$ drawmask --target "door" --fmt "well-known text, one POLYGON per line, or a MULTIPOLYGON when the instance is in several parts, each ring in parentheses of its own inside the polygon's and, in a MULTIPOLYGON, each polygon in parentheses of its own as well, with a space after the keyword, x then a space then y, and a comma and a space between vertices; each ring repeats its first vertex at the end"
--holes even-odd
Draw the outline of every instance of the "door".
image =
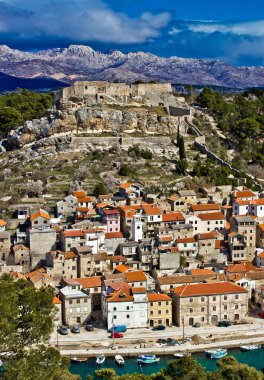
POLYGON ((154 325, 154 321, 152 320, 150 320, 150 327, 153 327, 154 325))
POLYGON ((190 318, 189 319, 189 326, 193 326, 194 322, 194 318, 192 317, 190 318))
POLYGON ((212 315, 211 320, 211 324, 212 324, 216 325, 218 322, 218 316, 216 315, 212 315))
POLYGON ((168 319, 166 319, 166 326, 169 326, 170 324, 170 320, 168 319))

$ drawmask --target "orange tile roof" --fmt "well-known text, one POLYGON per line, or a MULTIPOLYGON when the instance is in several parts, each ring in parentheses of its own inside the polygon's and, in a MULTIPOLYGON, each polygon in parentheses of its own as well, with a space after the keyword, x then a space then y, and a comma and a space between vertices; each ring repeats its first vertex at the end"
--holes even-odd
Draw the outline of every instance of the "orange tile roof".
POLYGON ((203 275, 210 274, 214 274, 216 273, 211 270, 207 269, 193 269, 189 272, 191 272, 191 275, 203 275))
POLYGON ((38 269, 40 270, 36 270, 28 273, 26 276, 31 282, 35 283, 44 278, 46 278, 50 280, 53 280, 51 276, 47 274, 43 268, 38 269))
POLYGON ((246 200, 238 199, 234 202, 237 204, 242 206, 243 205, 249 205, 250 204, 250 200, 246 200))
POLYGON ((95 210, 90 209, 89 207, 81 206, 82 207, 77 207, 76 209, 77 211, 92 212, 94 215, 96 213, 95 210))
POLYGON ((190 206, 193 211, 199 211, 216 210, 220 210, 220 209, 219 205, 215 204, 194 204, 190 206))
POLYGON ((176 221, 185 221, 185 219, 184 215, 180 212, 166 212, 168 213, 163 213, 162 216, 162 220, 163 222, 176 221))
POLYGON ((120 289, 112 295, 105 300, 108 302, 133 302, 133 297, 131 293, 130 288, 123 288, 121 289, 120 289))
POLYGON ((110 261, 113 262, 126 262, 127 260, 125 256, 121 255, 118 255, 110 257, 110 261))
POLYGON ((243 191, 237 191, 236 194, 236 198, 239 198, 252 197, 257 195, 250 190, 245 190, 243 191))
POLYGON ((100 203, 99 203, 95 206, 98 208, 104 208, 110 205, 106 204, 108 203, 102 202, 100 203))
POLYGON ((260 259, 264 259, 264 251, 260 253, 260 255, 259 253, 257 257, 262 258, 260 259))
POLYGON ((259 224, 258 227, 260 230, 264 232, 264 224, 259 224))
POLYGON ((226 230, 229 230, 231 226, 230 223, 231 222, 226 222, 226 230))
POLYGON ((99 195, 99 199, 109 199, 113 198, 113 194, 106 194, 102 195, 99 195))
POLYGON ((171 196, 166 199, 170 200, 175 201, 179 199, 180 197, 180 196, 176 194, 172 194, 171 196))
POLYGON ((102 281, 100 276, 93 276, 89 277, 79 278, 74 279, 81 284, 83 289, 85 289, 97 287, 101 287, 102 281))
POLYGON ((127 282, 140 282, 148 280, 144 272, 139 270, 137 271, 125 272, 124 275, 127 280, 127 282))
POLYGON ((210 231, 212 232, 205 233, 201 233, 197 235, 198 240, 204 240, 211 239, 215 239, 215 231, 210 231))
POLYGON ((247 290, 233 283, 229 282, 220 282, 216 283, 194 284, 189 284, 177 287, 174 291, 174 293, 180 297, 200 296, 205 295, 213 295, 226 294, 243 293, 247 293, 247 290))
POLYGON ((51 218, 48 213, 40 209, 40 210, 31 215, 30 220, 31 221, 32 221, 41 216, 42 218, 50 220, 51 218))
POLYGON ((171 299, 167 294, 155 293, 151 293, 147 295, 148 299, 149 302, 166 301, 171 301, 171 299))
POLYGON ((130 289, 131 287, 131 285, 126 282, 122 281, 118 280, 120 281, 113 282, 108 285, 109 286, 115 291, 119 291, 121 289, 130 289))
POLYGON ((122 183, 119 187, 120 189, 124 189, 125 190, 129 188, 129 187, 133 184, 129 182, 126 182, 122 183))
POLYGON ((228 247, 228 243, 226 241, 222 240, 215 240, 215 249, 227 249, 228 247))
POLYGON ((160 241, 163 242, 168 242, 172 241, 172 237, 170 236, 160 236, 160 241))
POLYGON ((122 238, 124 237, 122 233, 123 232, 109 232, 105 233, 105 239, 113 239, 122 238))
POLYGON ((75 198, 85 197, 86 195, 86 191, 78 190, 73 192, 73 196, 77 197, 75 198))
POLYGON ((85 235, 84 231, 80 230, 65 230, 64 232, 63 230, 63 235, 66 237, 84 237, 85 235))
POLYGON ((225 220, 225 217, 223 213, 221 212, 211 212, 213 213, 209 213, 199 214, 198 216, 202 221, 213 220, 225 220))
POLYGON ((132 269, 134 269, 128 266, 123 264, 119 264, 119 265, 115 267, 115 271, 117 271, 121 273, 124 273, 132 269))
POLYGON ((179 238, 181 239, 177 239, 176 241, 177 245, 179 243, 194 243, 196 242, 195 238, 179 238))
POLYGON ((144 287, 132 287, 131 290, 132 294, 142 294, 146 293, 146 288, 144 287))
POLYGON ((255 267, 251 262, 247 261, 245 261, 238 263, 229 265, 225 268, 227 272, 232 273, 239 273, 251 271, 259 271, 259 268, 255 267))
POLYGON ((65 259, 74 259, 78 257, 78 255, 71 251, 66 251, 64 255, 65 259))
POLYGON ((161 215, 162 213, 160 209, 157 205, 153 204, 149 205, 151 204, 143 204, 142 207, 144 211, 145 214, 150 215, 161 215))
POLYGON ((55 296, 54 298, 53 296, 52 304, 62 304, 62 303, 59 299, 59 298, 55 296))
POLYGON ((1 219, 0 220, 0 227, 2 227, 6 226, 7 222, 1 219))
POLYGON ((251 202, 252 205, 264 205, 264 198, 261 198, 253 200, 251 202))
POLYGON ((88 196, 85 196, 81 197, 77 197, 78 201, 78 203, 91 202, 92 202, 92 198, 88 196))

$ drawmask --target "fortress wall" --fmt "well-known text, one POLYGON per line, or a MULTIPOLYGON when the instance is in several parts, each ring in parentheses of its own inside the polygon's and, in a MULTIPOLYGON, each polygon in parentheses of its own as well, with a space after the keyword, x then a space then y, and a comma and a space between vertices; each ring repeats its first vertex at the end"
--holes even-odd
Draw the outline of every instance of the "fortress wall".
POLYGON ((167 145, 171 144, 171 138, 164 136, 148 136, 147 138, 125 137, 110 137, 112 136, 106 137, 107 136, 101 137, 82 137, 74 136, 71 140, 71 144, 73 147, 77 147, 81 145, 90 144, 97 145, 103 145, 101 144, 112 146, 116 144, 120 144, 122 146, 126 146, 139 145, 145 148, 148 144, 167 145))

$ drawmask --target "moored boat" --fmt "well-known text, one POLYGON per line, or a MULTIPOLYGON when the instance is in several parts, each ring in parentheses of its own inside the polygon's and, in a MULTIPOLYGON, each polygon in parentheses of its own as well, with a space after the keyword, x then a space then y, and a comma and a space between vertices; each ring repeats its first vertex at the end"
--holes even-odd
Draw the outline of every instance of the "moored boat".
POLYGON ((184 353, 179 352, 179 353, 172 354, 175 356, 173 357, 180 358, 187 356, 191 356, 191 353, 189 352, 182 352, 184 353))
POLYGON ((211 359, 220 359, 226 356, 227 354, 227 352, 217 352, 219 353, 215 353, 211 355, 211 359))
POLYGON ((257 350, 261 348, 261 345, 259 344, 255 344, 257 345, 241 345, 240 347, 241 351, 252 351, 257 350))
POLYGON ((76 363, 78 363, 87 362, 88 358, 86 357, 81 357, 83 358, 79 357, 71 357, 71 362, 76 363))
POLYGON ((138 355, 137 362, 140 364, 150 364, 158 362, 161 359, 155 356, 157 355, 140 355, 139 357, 138 355))
POLYGON ((120 355, 116 355, 115 358, 115 362, 118 366, 122 366, 126 363, 125 362, 124 358, 120 355))
POLYGON ((105 357, 102 353, 101 355, 97 356, 96 360, 96 364, 98 365, 102 365, 105 361, 105 357))
POLYGON ((218 349, 207 350, 206 349, 205 354, 210 356, 214 354, 218 354, 227 353, 227 350, 225 349, 220 348, 218 349))

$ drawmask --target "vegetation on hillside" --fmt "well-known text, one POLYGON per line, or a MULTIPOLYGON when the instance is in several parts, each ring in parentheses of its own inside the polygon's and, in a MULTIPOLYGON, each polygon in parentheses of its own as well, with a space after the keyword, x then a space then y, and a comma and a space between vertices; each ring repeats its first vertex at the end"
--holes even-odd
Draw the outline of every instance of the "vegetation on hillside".
POLYGON ((9 94, 4 95, 0 95, 0 137, 5 135, 9 130, 18 126, 25 122, 25 121, 40 118, 44 115, 46 111, 52 104, 52 95, 45 93, 37 93, 28 91, 23 89, 9 94))
POLYGON ((216 120, 220 129, 225 133, 228 133, 230 142, 242 153, 242 157, 250 164, 258 164, 264 167, 264 145, 263 141, 264 133, 264 91, 259 89, 253 89, 242 93, 238 95, 228 96, 212 90, 208 88, 205 88, 197 98, 197 102, 203 107, 207 108, 216 120))
POLYGON ((52 288, 43 288, 39 290, 35 289, 28 281, 21 280, 15 281, 8 275, 3 275, 0 279, 0 308, 1 312, 0 325, 0 358, 4 363, 5 372, 1 373, 1 379, 6 380, 79 380, 81 377, 70 374, 68 370, 69 363, 67 359, 61 357, 59 351, 44 344, 48 339, 53 328, 53 323, 52 318, 54 310, 54 305, 52 304, 53 292, 52 288), (9 353, 8 357, 5 353, 9 353))

